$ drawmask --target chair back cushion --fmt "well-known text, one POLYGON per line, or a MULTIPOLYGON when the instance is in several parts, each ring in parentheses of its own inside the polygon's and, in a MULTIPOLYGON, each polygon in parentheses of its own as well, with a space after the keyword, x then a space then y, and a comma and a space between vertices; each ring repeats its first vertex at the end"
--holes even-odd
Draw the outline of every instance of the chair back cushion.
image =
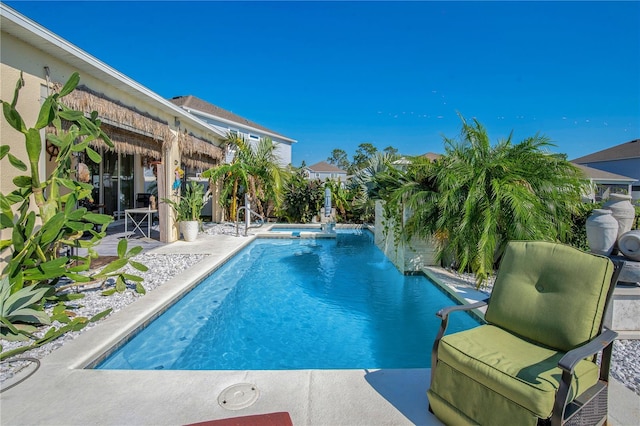
POLYGON ((614 267, 612 262, 606 257, 590 254, 562 244, 535 241, 517 241, 508 243, 500 265, 485 318, 488 322, 533 341, 565 352, 583 344, 599 334, 614 267))

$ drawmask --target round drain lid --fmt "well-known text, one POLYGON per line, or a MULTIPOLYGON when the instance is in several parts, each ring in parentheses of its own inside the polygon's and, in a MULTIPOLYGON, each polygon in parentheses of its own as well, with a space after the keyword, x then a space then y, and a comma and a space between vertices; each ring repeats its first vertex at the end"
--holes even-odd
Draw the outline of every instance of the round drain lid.
POLYGON ((218 398, 218 402, 221 407, 231 410, 239 410, 250 406, 255 403, 259 396, 259 391, 255 385, 247 383, 240 383, 229 387, 222 391, 218 398))

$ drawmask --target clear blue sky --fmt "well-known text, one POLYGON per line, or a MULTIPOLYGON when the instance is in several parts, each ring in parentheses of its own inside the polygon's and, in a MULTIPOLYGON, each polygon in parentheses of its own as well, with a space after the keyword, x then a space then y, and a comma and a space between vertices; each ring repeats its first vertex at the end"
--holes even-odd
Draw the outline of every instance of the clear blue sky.
POLYGON ((360 143, 369 142, 381 150, 390 145, 409 155, 443 151, 442 136, 457 137, 461 126, 456 112, 484 123, 493 142, 513 132, 515 142, 539 132, 551 138, 557 146, 551 151, 565 153, 572 159, 640 137, 640 2, 172 2, 43 2, 5 1, 10 6, 165 98, 192 94, 299 141, 293 148, 293 165, 325 160, 334 148, 344 149, 351 158, 360 143))

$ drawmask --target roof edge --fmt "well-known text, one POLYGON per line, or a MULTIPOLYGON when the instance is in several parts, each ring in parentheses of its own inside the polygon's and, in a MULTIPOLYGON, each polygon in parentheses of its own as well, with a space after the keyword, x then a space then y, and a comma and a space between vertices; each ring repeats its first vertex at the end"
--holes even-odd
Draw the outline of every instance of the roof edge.
POLYGON ((168 108, 182 117, 193 120, 194 123, 205 128, 221 137, 227 136, 217 129, 213 128, 207 123, 185 112, 185 111, 139 83, 76 46, 34 21, 3 3, 0 2, 0 18, 8 20, 45 41, 53 45, 75 57, 85 62, 92 67, 104 73, 126 85, 146 97, 168 108))

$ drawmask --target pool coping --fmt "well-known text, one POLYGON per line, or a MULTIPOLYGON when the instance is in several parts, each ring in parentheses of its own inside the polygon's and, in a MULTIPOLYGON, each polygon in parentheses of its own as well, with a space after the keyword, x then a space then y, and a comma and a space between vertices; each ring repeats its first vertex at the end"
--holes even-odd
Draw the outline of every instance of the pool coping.
MULTIPOLYGON (((158 311, 183 295, 185 291, 249 244, 256 237, 200 236, 195 243, 178 242, 154 249, 152 253, 205 253, 207 257, 140 299, 117 312, 42 359, 40 369, 24 383, 0 394, 3 425, 20 424, 108 425, 133 424, 185 424, 217 419, 279 411, 289 412, 295 425, 308 425, 441 424, 427 411, 428 403, 426 396, 430 374, 430 369, 378 370, 177 371, 96 370, 83 368, 94 362, 143 323, 152 320, 158 311), (222 408, 216 399, 225 388, 238 383, 256 383, 261 395, 255 404, 242 410, 232 411, 222 408)), ((614 381, 611 386, 617 397, 610 397, 610 404, 620 408, 637 402, 624 387, 614 381)), ((428 268, 426 273, 434 282, 442 281, 437 269, 428 268)), ((452 293, 454 297, 473 296, 461 289, 452 293)), ((446 281, 441 288, 449 287, 446 281)))
POLYGON ((170 371, 95 370, 85 368, 97 361, 138 328, 158 315, 158 311, 171 304, 193 285, 219 267, 257 237, 199 236, 196 244, 179 242, 154 249, 151 253, 203 253, 209 256, 166 282, 160 287, 115 313, 42 359, 39 370, 26 381, 0 395, 2 403, 2 424, 83 424, 183 424, 277 411, 288 411, 295 424, 440 424, 427 410, 426 390, 429 382, 429 369, 380 370, 170 371), (256 384, 261 393, 257 403, 242 410, 232 411, 222 408, 217 402, 218 395, 231 385, 250 382, 256 384))

